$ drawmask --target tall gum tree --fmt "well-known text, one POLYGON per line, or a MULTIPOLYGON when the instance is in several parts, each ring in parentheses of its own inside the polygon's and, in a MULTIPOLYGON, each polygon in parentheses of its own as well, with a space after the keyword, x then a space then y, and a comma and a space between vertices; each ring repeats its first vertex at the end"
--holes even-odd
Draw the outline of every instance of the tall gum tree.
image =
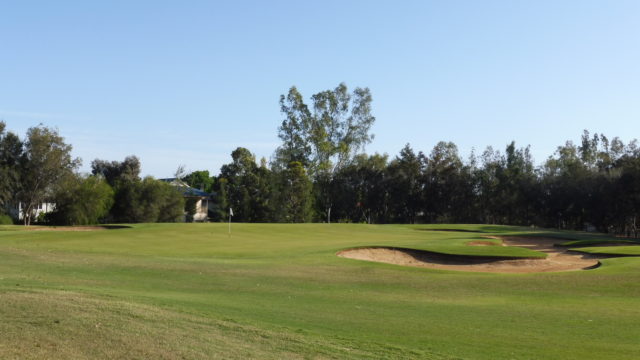
POLYGON ((7 209, 11 203, 15 201, 15 194, 18 192, 20 184, 20 171, 19 167, 23 149, 23 145, 18 136, 10 132, 5 132, 5 123, 0 120, 0 214, 7 209))
POLYGON ((21 160, 22 186, 18 199, 23 203, 24 225, 30 225, 33 219, 35 207, 51 198, 56 188, 64 178, 80 166, 81 162, 78 158, 72 158, 71 154, 72 146, 65 143, 64 138, 59 135, 57 130, 41 126, 28 128, 24 149, 24 153, 21 160))
POLYGON ((276 157, 284 169, 291 161, 298 161, 304 165, 315 182, 317 189, 317 202, 326 215, 327 222, 331 222, 331 211, 333 203, 330 187, 336 173, 353 159, 356 154, 372 141, 374 136, 368 132, 376 119, 371 112, 372 97, 369 88, 357 88, 350 94, 345 84, 341 83, 335 89, 322 91, 313 95, 311 99, 313 104, 312 109, 304 103, 304 98, 295 87, 290 88, 289 93, 280 97, 281 111, 285 117, 279 129, 278 135, 283 142, 282 146, 276 151, 276 157))

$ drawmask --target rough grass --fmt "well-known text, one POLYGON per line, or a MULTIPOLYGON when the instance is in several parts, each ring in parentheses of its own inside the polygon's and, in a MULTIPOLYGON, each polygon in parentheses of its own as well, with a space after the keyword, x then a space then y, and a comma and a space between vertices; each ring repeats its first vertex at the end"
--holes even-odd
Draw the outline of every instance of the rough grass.
POLYGON ((523 251, 506 247, 471 247, 464 244, 487 235, 532 235, 550 232, 510 227, 464 225, 446 225, 439 229, 479 230, 483 233, 432 231, 418 231, 426 226, 234 224, 232 237, 228 237, 226 224, 144 224, 128 229, 88 232, 21 231, 20 227, 2 227, 0 233, 0 354, 0 358, 117 359, 281 358, 572 359, 634 359, 640 351, 640 259, 631 257, 608 259, 596 270, 559 273, 517 274, 467 273, 404 267, 339 258, 334 254, 341 249, 360 246, 392 246, 465 253, 472 250, 490 257, 497 250, 523 256, 523 251))
MULTIPOLYGON (((4 321, 0 325, 0 333, 5 334, 0 346, 0 358, 31 359, 55 358, 66 359, 124 358, 145 359, 182 359, 187 358, 202 359, 255 358, 268 359, 301 358, 312 350, 316 358, 372 357, 376 355, 374 348, 360 349, 354 348, 347 342, 305 337, 294 332, 266 330, 250 326, 237 324, 229 320, 219 320, 170 311, 157 307, 104 298, 97 298, 77 293, 58 291, 45 292, 13 292, 0 294, 3 305, 0 313, 4 321)), ((413 352, 405 355, 428 355, 413 352)))

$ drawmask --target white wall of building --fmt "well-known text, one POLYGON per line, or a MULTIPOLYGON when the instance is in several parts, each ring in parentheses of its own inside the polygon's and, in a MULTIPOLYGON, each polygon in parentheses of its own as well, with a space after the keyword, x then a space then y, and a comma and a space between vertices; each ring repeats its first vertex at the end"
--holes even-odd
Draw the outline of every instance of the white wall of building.
MULTIPOLYGON (((55 203, 41 203, 35 207, 35 214, 34 219, 36 219, 42 214, 49 213, 55 209, 55 203)), ((24 220, 24 214, 25 208, 23 203, 18 203, 18 205, 10 207, 10 215, 15 218, 19 220, 24 220)))

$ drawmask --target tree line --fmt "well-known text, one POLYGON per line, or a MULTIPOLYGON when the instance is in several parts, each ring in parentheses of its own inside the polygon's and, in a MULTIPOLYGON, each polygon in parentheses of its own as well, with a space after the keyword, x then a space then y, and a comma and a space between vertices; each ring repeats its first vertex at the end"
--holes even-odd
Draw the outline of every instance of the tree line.
MULTIPOLYGON (((270 160, 257 160, 250 150, 240 146, 231 153, 231 161, 222 166, 218 175, 212 175, 206 170, 192 172, 180 178, 189 185, 214 194, 209 216, 212 221, 225 221, 232 207, 235 221, 250 222, 354 222, 377 223, 486 223, 549 227, 565 229, 589 229, 637 237, 640 212, 640 150, 635 139, 626 145, 618 138, 584 131, 578 143, 567 141, 539 166, 533 163, 529 147, 518 147, 513 141, 501 151, 488 146, 481 154, 473 153, 464 160, 453 142, 439 142, 427 153, 415 150, 408 144, 394 157, 383 154, 365 154, 364 149, 374 138, 370 130, 375 121, 371 108, 372 97, 369 88, 357 88, 350 92, 345 84, 313 95, 307 101, 295 86, 279 98, 283 118, 277 133, 282 142, 270 160)), ((149 177, 141 179, 139 161, 134 155, 120 161, 93 160, 91 175, 78 175, 79 160, 70 158, 70 148, 55 131, 41 126, 30 129, 24 142, 14 134, 4 132, 4 124, 0 122, 0 205, 18 201, 33 205, 46 199, 56 200, 56 210, 48 220, 59 223, 178 221, 185 214, 185 201, 170 185, 149 177), (57 144, 52 147, 38 145, 38 140, 57 144), (61 174, 44 169, 63 169, 61 174), (54 150, 51 156, 41 154, 54 150)))
MULTIPOLYGON (((356 88, 351 94, 343 83, 334 89, 321 92, 311 96, 309 105, 294 86, 279 100, 283 119, 277 133, 282 141, 268 165, 264 158, 258 166, 254 156, 247 148, 237 148, 232 154, 232 163, 224 165, 218 177, 209 177, 207 188, 217 193, 219 206, 215 219, 226 219, 228 207, 233 207, 237 221, 262 222, 308 222, 425 223, 483 223, 549 227, 564 229, 594 230, 637 237, 640 212, 640 151, 636 139, 625 145, 618 137, 609 138, 602 134, 591 134, 585 129, 578 143, 568 141, 562 145, 540 166, 534 165, 529 147, 517 147, 514 141, 500 151, 489 146, 480 154, 463 159, 453 142, 438 142, 429 153, 414 150, 408 143, 393 159, 385 154, 368 155, 361 150, 374 139, 369 129, 376 120, 371 113, 371 95, 369 89, 356 88)), ((200 182, 187 178, 190 185, 199 186, 200 182)), ((204 172, 193 172, 202 178, 204 172)))
MULTIPOLYGON (((229 206, 234 209, 234 220, 248 222, 310 222, 419 223, 488 223, 599 231, 637 237, 640 208, 640 151, 635 140, 625 146, 617 137, 610 141, 603 135, 591 135, 585 131, 579 144, 568 141, 540 166, 533 164, 529 147, 518 148, 513 141, 501 152, 489 147, 481 154, 462 159, 455 144, 441 141, 428 154, 416 152, 408 143, 397 156, 357 154, 333 173, 329 179, 313 178, 300 162, 291 162, 285 169, 275 166, 267 167, 265 160, 258 166, 252 153, 244 148, 238 148, 232 154, 233 162, 223 166, 219 176, 208 177, 207 189, 216 193, 219 206, 212 218, 225 220, 229 206)), ((184 178, 190 185, 198 187, 203 183, 194 180, 209 172, 197 171, 184 178)))
POLYGON ((28 225, 35 222, 46 224, 71 225, 82 225, 118 222, 171 222, 181 220, 184 214, 185 201, 180 193, 169 184, 149 177, 142 179, 140 175, 140 160, 134 156, 128 157, 122 162, 115 161, 93 160, 91 174, 82 174, 77 172, 82 160, 71 156, 72 146, 66 143, 56 130, 41 125, 28 129, 24 140, 14 133, 5 131, 6 126, 4 122, 0 122, 0 220, 6 223, 10 215, 15 218, 8 221, 17 221, 21 212, 23 224, 28 225), (36 218, 37 208, 41 203, 55 203, 54 210, 36 218))

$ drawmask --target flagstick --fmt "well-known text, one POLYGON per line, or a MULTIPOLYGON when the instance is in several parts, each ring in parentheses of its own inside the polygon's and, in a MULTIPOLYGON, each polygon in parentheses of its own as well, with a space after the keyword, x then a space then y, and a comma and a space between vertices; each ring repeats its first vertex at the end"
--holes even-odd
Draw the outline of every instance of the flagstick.
POLYGON ((229 228, 228 232, 230 238, 231 236, 231 216, 229 213, 229 228))

